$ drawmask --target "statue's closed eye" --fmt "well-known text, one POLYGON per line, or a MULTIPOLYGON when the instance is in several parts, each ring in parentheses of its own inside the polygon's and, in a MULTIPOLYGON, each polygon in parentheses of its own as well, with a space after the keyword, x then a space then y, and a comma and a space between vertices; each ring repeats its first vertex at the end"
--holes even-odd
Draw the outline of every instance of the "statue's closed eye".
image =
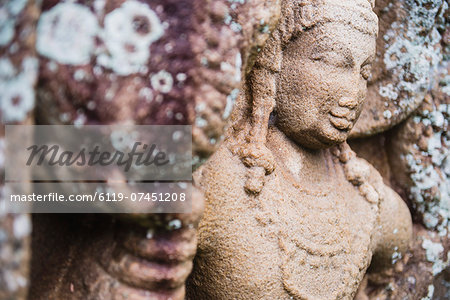
POLYGON ((314 61, 321 61, 328 65, 333 66, 339 68, 352 68, 354 64, 351 55, 346 55, 343 53, 332 51, 320 51, 318 52, 314 52, 310 55, 310 59, 314 61))

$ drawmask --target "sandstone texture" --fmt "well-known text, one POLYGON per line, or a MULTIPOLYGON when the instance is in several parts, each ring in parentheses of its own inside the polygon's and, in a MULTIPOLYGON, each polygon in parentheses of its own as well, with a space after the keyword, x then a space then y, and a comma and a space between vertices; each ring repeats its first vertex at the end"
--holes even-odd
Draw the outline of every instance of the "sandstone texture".
POLYGON ((448 23, 446 20, 448 4, 446 1, 414 1, 404 0, 398 1, 380 0, 376 2, 375 11, 379 18, 379 32, 377 40, 377 51, 372 70, 372 75, 369 81, 367 98, 360 118, 352 132, 352 137, 369 136, 386 130, 406 119, 422 102, 432 81, 432 74, 442 60, 441 41, 441 35, 448 23))

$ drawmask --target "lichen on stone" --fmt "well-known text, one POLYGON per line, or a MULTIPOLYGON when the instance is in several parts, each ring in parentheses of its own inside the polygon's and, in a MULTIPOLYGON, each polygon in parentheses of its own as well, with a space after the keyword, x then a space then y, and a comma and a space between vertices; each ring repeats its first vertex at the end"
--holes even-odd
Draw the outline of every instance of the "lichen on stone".
POLYGON ((405 158, 410 172, 410 178, 412 182, 410 189, 410 196, 416 210, 423 214, 424 225, 430 229, 436 228, 442 236, 448 234, 448 230, 450 215, 450 136, 448 131, 450 118, 450 104, 441 104, 430 111, 424 110, 419 112, 415 117, 414 122, 429 128, 429 137, 425 145, 421 145, 422 150, 417 147, 416 151, 421 155, 406 154, 405 158))
POLYGON ((32 57, 26 57, 23 59, 19 71, 13 65, 9 59, 10 58, 4 57, 0 59, 0 109, 1 113, 0 118, 3 122, 11 123, 12 122, 20 122, 24 120, 30 111, 34 108, 35 102, 35 96, 34 85, 37 77, 38 61, 32 57))
POLYGON ((157 73, 151 76, 151 84, 154 90, 165 94, 166 93, 170 92, 173 86, 173 79, 172 75, 168 72, 164 70, 162 70, 157 73))
POLYGON ((147 4, 133 0, 124 2, 119 8, 117 8, 105 16, 104 25, 104 29, 101 34, 103 40, 106 46, 107 52, 100 55, 97 60, 98 64, 111 69, 119 75, 127 75, 139 72, 142 66, 147 64, 150 54, 150 45, 157 40, 160 39, 164 32, 164 28, 155 12, 147 4))
POLYGON ((449 266, 450 262, 450 252, 447 253, 447 261, 443 261, 441 258, 442 255, 444 250, 442 244, 433 242, 427 239, 424 239, 422 243, 422 248, 425 249, 426 253, 426 260, 434 264, 432 266, 432 271, 433 275, 435 275, 439 273, 447 267, 449 266))
POLYGON ((95 38, 98 34, 99 27, 97 19, 90 9, 80 4, 68 2, 64 2, 58 4, 47 11, 41 14, 37 27, 37 35, 36 50, 43 56, 62 64, 75 65, 88 64, 95 49, 95 38))
POLYGON ((387 48, 384 55, 384 63, 387 70, 397 76, 399 80, 395 87, 380 87, 379 92, 380 95, 393 101, 398 101, 398 105, 405 111, 410 112, 418 106, 423 98, 423 94, 429 87, 431 79, 430 73, 438 64, 442 57, 439 48, 435 47, 440 43, 441 37, 435 25, 436 19, 444 4, 442 0, 422 0, 418 1, 410 0, 405 0, 408 10, 408 15, 406 23, 398 22, 392 23, 391 28, 383 37, 386 42, 387 48), (405 34, 396 34, 399 28, 405 34))
POLYGON ((8 0, 0 4, 0 20, 2 20, 0 23, 0 46, 5 46, 9 44, 12 40, 14 36, 16 23, 18 15, 22 12, 25 7, 27 3, 27 0, 8 0))

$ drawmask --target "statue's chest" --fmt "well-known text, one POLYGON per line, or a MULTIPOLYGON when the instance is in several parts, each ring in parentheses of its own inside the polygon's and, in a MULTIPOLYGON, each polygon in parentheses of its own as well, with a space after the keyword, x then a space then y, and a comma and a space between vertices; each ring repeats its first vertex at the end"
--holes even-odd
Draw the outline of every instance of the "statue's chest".
POLYGON ((321 189, 313 189, 293 183, 281 173, 276 176, 267 186, 268 190, 277 186, 278 196, 266 200, 272 207, 267 206, 276 222, 282 262, 283 282, 287 290, 294 295, 302 295, 306 298, 313 293, 322 293, 323 299, 344 299, 347 293, 352 293, 363 271, 369 264, 371 255, 370 244, 377 218, 376 214, 377 210, 360 194, 358 189, 350 183, 343 177, 328 178, 321 189), (331 287, 335 291, 343 291, 341 295, 330 295, 321 290, 324 285, 331 287), (322 278, 322 282, 317 282, 316 278, 322 278))
POLYGON ((279 224, 280 234, 306 251, 320 255, 334 255, 340 252, 347 252, 354 248, 370 242, 370 238, 376 218, 376 211, 368 201, 360 194, 359 190, 338 173, 336 178, 324 178, 323 185, 313 188, 293 182, 292 178, 287 178, 285 173, 279 172, 269 185, 277 186, 278 192, 271 197, 272 209, 279 224))

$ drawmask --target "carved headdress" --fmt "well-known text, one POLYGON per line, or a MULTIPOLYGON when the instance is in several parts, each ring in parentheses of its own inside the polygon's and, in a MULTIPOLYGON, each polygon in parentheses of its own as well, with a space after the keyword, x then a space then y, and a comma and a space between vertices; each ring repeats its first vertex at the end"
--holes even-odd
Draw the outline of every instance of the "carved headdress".
POLYGON ((299 9, 294 8, 294 14, 297 14, 298 18, 298 24, 304 27, 308 28, 320 23, 336 22, 349 25, 358 30, 364 33, 376 35, 378 30, 378 21, 377 17, 373 11, 374 1, 364 0, 345 0, 341 1, 329 0, 303 0, 298 2, 299 9))

